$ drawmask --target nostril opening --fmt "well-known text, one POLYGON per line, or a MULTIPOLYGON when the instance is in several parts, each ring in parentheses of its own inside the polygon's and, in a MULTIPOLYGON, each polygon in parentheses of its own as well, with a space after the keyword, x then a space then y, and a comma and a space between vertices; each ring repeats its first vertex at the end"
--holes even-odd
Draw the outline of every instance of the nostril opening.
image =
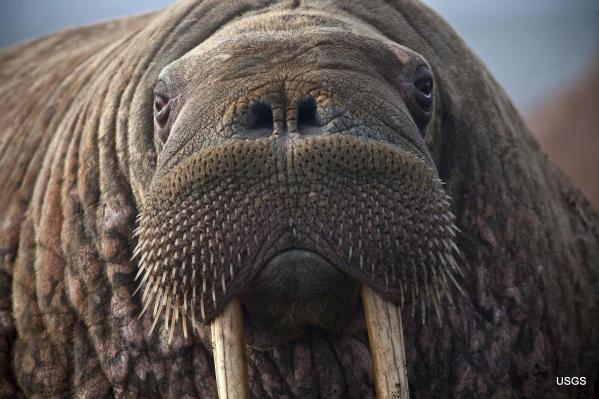
POLYGON ((316 115, 317 105, 315 100, 312 96, 308 98, 304 99, 299 103, 298 110, 297 124, 299 128, 303 126, 318 126, 316 115))
POLYGON ((273 113, 271 105, 263 102, 258 102, 251 105, 250 109, 249 128, 252 129, 266 129, 273 130, 273 113))

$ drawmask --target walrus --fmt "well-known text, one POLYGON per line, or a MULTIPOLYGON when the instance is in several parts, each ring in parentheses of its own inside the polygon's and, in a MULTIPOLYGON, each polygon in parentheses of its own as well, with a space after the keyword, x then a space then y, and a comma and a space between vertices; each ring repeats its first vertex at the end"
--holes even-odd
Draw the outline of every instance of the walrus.
POLYGON ((441 397, 589 397, 599 393, 599 241, 599 217, 576 188, 543 155, 510 100, 471 51, 437 14, 414 1, 182 1, 161 11, 58 33, 1 51, 0 236, 1 265, 0 372, 2 397, 300 397, 304 398, 441 397), (564 377, 576 378, 585 385, 563 385, 564 377))

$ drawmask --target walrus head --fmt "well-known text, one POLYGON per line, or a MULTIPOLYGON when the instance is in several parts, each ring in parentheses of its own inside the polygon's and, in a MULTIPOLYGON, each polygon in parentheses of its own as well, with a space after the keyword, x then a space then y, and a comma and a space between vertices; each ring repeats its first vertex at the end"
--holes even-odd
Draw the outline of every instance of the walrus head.
POLYGON ((251 346, 271 346, 300 336, 309 325, 333 331, 344 331, 360 316, 360 286, 367 286, 387 301, 419 309, 424 323, 427 307, 433 308, 441 320, 440 303, 456 282, 457 267, 454 218, 426 142, 427 128, 434 111, 434 78, 425 57, 350 21, 311 11, 282 11, 246 17, 231 23, 162 70, 154 89, 154 133, 158 164, 150 183, 144 192, 135 254, 139 256, 139 278, 144 312, 151 308, 155 326, 162 315, 169 337, 180 320, 185 336, 189 324, 213 321, 233 298, 241 297, 251 346))

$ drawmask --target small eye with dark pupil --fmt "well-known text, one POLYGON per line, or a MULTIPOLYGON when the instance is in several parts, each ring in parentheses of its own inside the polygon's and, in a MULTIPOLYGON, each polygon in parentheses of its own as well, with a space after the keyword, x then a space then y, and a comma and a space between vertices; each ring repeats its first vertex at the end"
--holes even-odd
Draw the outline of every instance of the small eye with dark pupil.
POLYGON ((414 99, 423 112, 427 113, 432 111, 433 101, 433 78, 431 72, 427 66, 422 65, 416 70, 414 80, 414 99))
POLYGON ((166 103, 163 98, 159 97, 156 97, 155 100, 154 104, 157 112, 160 112, 166 104, 166 103))
POLYGON ((159 95, 155 95, 154 100, 155 115, 156 119, 159 123, 164 123, 168 117, 169 109, 169 100, 163 96, 159 95))
POLYGON ((416 83, 416 86, 421 93, 428 97, 432 95, 432 89, 433 85, 432 80, 428 79, 423 79, 416 83))

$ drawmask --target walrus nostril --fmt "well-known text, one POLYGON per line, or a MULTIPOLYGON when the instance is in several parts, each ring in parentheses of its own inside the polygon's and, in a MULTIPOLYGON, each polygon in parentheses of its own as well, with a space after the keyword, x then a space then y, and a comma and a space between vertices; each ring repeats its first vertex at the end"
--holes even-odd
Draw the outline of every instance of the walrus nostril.
POLYGON ((311 128, 319 126, 316 113, 317 109, 317 105, 315 100, 312 96, 304 99, 300 102, 298 106, 297 127, 299 132, 303 134, 308 134, 313 130, 309 128, 311 128))
POLYGON ((250 106, 249 120, 249 124, 248 128, 255 130, 267 130, 272 133, 273 128, 273 111, 271 105, 263 102, 256 102, 250 106))

